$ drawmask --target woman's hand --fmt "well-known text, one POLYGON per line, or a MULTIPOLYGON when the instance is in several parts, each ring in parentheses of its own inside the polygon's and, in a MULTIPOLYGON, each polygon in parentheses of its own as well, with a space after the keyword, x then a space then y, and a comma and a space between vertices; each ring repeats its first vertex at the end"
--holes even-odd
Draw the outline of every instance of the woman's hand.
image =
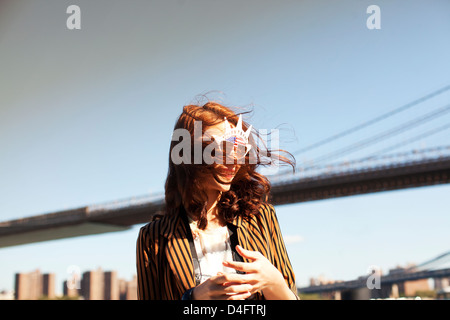
POLYGON ((295 295, 288 287, 281 272, 266 258, 259 251, 251 251, 244 249, 238 245, 236 248, 239 254, 250 261, 249 263, 230 261, 225 261, 223 265, 236 270, 245 272, 246 283, 251 286, 250 292, 253 293, 260 291, 262 291, 266 299, 296 299, 295 295))
POLYGON ((211 277, 193 289, 192 298, 195 300, 243 300, 251 296, 250 290, 252 286, 246 283, 247 282, 246 275, 238 274, 224 274, 219 272, 216 276, 211 277))

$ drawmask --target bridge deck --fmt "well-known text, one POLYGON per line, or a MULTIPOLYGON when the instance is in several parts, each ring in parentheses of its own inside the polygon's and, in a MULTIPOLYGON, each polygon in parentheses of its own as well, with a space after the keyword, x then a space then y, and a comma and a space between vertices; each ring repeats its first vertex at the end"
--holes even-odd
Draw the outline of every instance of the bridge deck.
MULTIPOLYGON (((325 174, 305 179, 291 178, 279 183, 273 184, 271 192, 271 203, 278 205, 376 192, 450 183, 450 157, 442 157, 433 160, 411 162, 404 164, 392 166, 386 166, 342 173, 325 174)), ((112 202, 104 205, 96 205, 9 221, 0 222, 0 247, 10 246, 62 238, 124 230, 133 225, 149 222, 154 214, 164 212, 164 200, 163 196, 149 200, 135 201, 131 199, 121 203, 112 202)))

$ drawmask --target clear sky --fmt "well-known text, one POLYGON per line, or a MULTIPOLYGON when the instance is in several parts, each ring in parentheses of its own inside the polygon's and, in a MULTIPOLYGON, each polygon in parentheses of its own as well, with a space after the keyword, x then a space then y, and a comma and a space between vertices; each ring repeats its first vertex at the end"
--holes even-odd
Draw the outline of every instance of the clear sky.
MULTIPOLYGON (((292 152, 394 109, 450 84, 449 1, 371 1, 359 0, 337 1, 119 1, 76 1, 81 10, 81 30, 68 30, 66 26, 68 1, 0 1, 0 221, 8 220, 163 191, 171 132, 183 105, 195 101, 195 96, 211 91, 223 92, 209 95, 227 105, 253 107, 253 115, 244 119, 255 127, 269 129, 282 125, 281 146, 292 152), (366 25, 367 7, 374 4, 381 8, 381 29, 369 30, 366 25)), ((310 277, 324 276, 333 279, 349 280, 365 274, 371 265, 379 266, 386 272, 398 264, 419 263, 449 250, 450 236, 448 230, 450 219, 446 202, 450 186, 445 185, 280 206, 276 209, 299 286, 307 285, 310 277)), ((0 249, 0 289, 14 289, 14 273, 36 270, 57 273, 57 292, 61 292, 68 266, 77 265, 83 271, 94 269, 117 270, 121 278, 130 279, 135 272, 135 244, 140 224, 128 231, 32 244, 0 249)), ((450 103, 450 93, 446 92, 383 122, 311 152, 296 156, 300 168, 314 158, 397 126, 450 103)), ((448 114, 383 143, 336 160, 353 160, 408 139, 449 122, 448 114)), ((447 130, 394 151, 448 145, 450 134, 447 130)))

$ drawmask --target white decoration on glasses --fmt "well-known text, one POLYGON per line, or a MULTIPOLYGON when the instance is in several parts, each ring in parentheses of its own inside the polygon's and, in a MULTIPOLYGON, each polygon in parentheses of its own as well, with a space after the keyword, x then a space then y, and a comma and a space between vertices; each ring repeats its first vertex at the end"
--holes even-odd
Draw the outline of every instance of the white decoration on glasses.
MULTIPOLYGON (((252 126, 251 124, 245 132, 242 128, 242 115, 239 115, 238 123, 236 127, 232 128, 225 116, 225 132, 222 136, 212 135, 220 147, 223 142, 229 142, 233 143, 233 148, 235 152, 239 145, 245 147, 245 152, 240 153, 236 153, 239 157, 243 157, 248 153, 252 146, 248 142, 249 136, 251 132, 252 126)), ((224 151, 226 150, 221 150, 224 151)))

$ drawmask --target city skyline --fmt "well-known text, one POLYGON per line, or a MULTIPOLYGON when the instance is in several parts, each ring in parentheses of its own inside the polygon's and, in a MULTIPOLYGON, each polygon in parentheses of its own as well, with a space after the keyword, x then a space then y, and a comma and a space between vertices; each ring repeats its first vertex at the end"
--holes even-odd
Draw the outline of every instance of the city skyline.
POLYGON ((19 300, 35 300, 46 299, 73 298, 87 300, 137 300, 137 278, 135 274, 130 281, 122 278, 118 278, 117 270, 105 271, 100 267, 95 270, 87 270, 83 272, 76 266, 68 266, 68 276, 64 281, 60 281, 62 295, 56 293, 56 281, 55 273, 46 273, 42 274, 39 269, 28 272, 19 272, 15 274, 15 280, 14 299, 19 300))
MULTIPOLYGON (((100 267, 94 270, 81 271, 78 266, 69 266, 67 270, 67 278, 61 282, 63 295, 57 294, 55 290, 56 284, 55 273, 42 274, 39 269, 28 272, 20 272, 15 274, 15 289, 13 293, 15 300, 59 299, 64 298, 74 298, 88 300, 137 300, 137 278, 135 273, 130 281, 118 277, 117 271, 105 271, 100 267)), ((398 298, 399 294, 409 297, 425 294, 429 295, 431 291, 449 290, 450 277, 435 279, 426 278, 401 282, 391 289, 391 285, 378 280, 378 286, 368 288, 371 275, 376 274, 380 277, 386 275, 414 272, 418 270, 423 270, 423 266, 433 266, 431 270, 442 270, 450 267, 450 251, 419 264, 413 263, 393 266, 386 271, 376 266, 371 266, 373 273, 361 275, 349 281, 362 279, 367 282, 368 291, 362 295, 370 298, 371 289, 382 289, 386 298, 398 298)), ((331 279, 321 275, 309 278, 309 288, 318 286, 346 282, 340 279, 331 279)), ((341 293, 337 294, 323 293, 322 298, 341 299, 341 293)), ((358 296, 358 289, 352 294, 358 296)))

